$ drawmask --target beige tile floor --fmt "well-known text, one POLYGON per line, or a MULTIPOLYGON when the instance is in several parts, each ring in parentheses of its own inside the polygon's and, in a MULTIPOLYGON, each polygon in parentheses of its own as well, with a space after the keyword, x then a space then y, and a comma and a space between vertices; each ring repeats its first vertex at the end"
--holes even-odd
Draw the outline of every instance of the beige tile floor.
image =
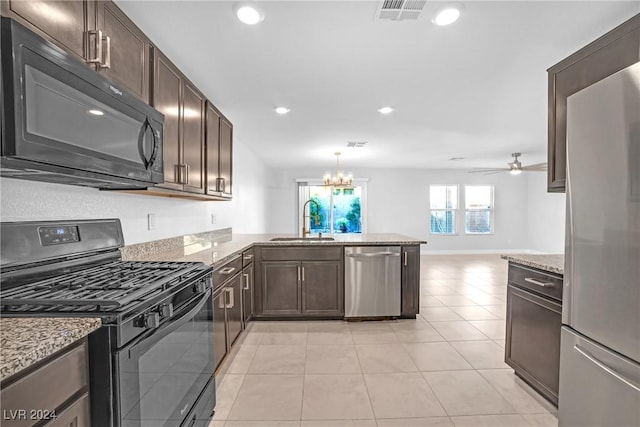
POLYGON ((496 255, 421 256, 421 313, 416 320, 353 323, 333 321, 319 322, 253 322, 222 367, 218 380, 216 414, 209 427, 515 427, 525 426, 557 427, 555 409, 520 380, 504 362, 505 303, 507 264, 496 255))

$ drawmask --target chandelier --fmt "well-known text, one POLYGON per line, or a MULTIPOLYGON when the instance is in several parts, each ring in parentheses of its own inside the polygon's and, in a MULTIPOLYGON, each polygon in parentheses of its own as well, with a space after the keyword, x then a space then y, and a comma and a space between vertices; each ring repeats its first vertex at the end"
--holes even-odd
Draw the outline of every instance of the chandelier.
POLYGON ((339 159, 341 152, 335 152, 336 160, 336 173, 333 177, 329 172, 326 172, 323 178, 323 185, 328 186, 339 188, 348 188, 352 187, 353 178, 351 174, 346 175, 340 170, 339 159))

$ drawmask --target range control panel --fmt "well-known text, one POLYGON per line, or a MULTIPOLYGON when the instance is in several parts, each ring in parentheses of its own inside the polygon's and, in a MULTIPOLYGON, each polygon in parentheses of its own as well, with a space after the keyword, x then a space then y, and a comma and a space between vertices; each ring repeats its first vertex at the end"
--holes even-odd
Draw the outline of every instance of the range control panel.
POLYGON ((41 245, 46 246, 78 242, 80 241, 78 230, 78 226, 56 226, 52 227, 39 227, 38 230, 40 237, 41 245))

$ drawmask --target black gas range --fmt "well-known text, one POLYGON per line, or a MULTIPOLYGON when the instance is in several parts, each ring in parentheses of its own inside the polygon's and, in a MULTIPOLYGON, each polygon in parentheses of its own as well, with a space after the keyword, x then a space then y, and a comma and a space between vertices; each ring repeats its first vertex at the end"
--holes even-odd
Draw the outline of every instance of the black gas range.
POLYGON ((1 223, 0 312, 2 316, 44 317, 49 316, 80 317, 100 317, 103 326, 89 336, 90 386, 92 425, 98 427, 180 426, 207 425, 215 407, 215 384, 214 380, 212 281, 211 268, 201 263, 140 261, 136 262, 122 261, 119 249, 124 243, 119 219, 104 220, 1 223))

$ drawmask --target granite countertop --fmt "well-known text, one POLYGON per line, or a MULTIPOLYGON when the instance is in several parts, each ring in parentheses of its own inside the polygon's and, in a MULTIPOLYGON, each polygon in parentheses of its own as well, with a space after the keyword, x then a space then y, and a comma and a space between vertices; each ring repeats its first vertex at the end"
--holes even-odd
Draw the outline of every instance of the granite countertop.
POLYGON ((101 320, 96 318, 24 318, 0 318, 0 381, 1 381, 43 359, 84 337, 101 326, 101 320))
POLYGON ((127 246, 122 249, 123 260, 134 261, 183 261, 202 262, 216 267, 255 245, 264 246, 341 246, 372 245, 415 245, 427 243, 425 241, 398 234, 382 233, 369 233, 365 234, 338 234, 323 237, 332 237, 336 240, 320 241, 271 241, 272 238, 292 238, 297 236, 290 234, 247 234, 207 235, 203 238, 195 235, 150 242, 127 246))
POLYGON ((504 254, 500 257, 514 263, 562 275, 564 272, 564 254, 504 254))

